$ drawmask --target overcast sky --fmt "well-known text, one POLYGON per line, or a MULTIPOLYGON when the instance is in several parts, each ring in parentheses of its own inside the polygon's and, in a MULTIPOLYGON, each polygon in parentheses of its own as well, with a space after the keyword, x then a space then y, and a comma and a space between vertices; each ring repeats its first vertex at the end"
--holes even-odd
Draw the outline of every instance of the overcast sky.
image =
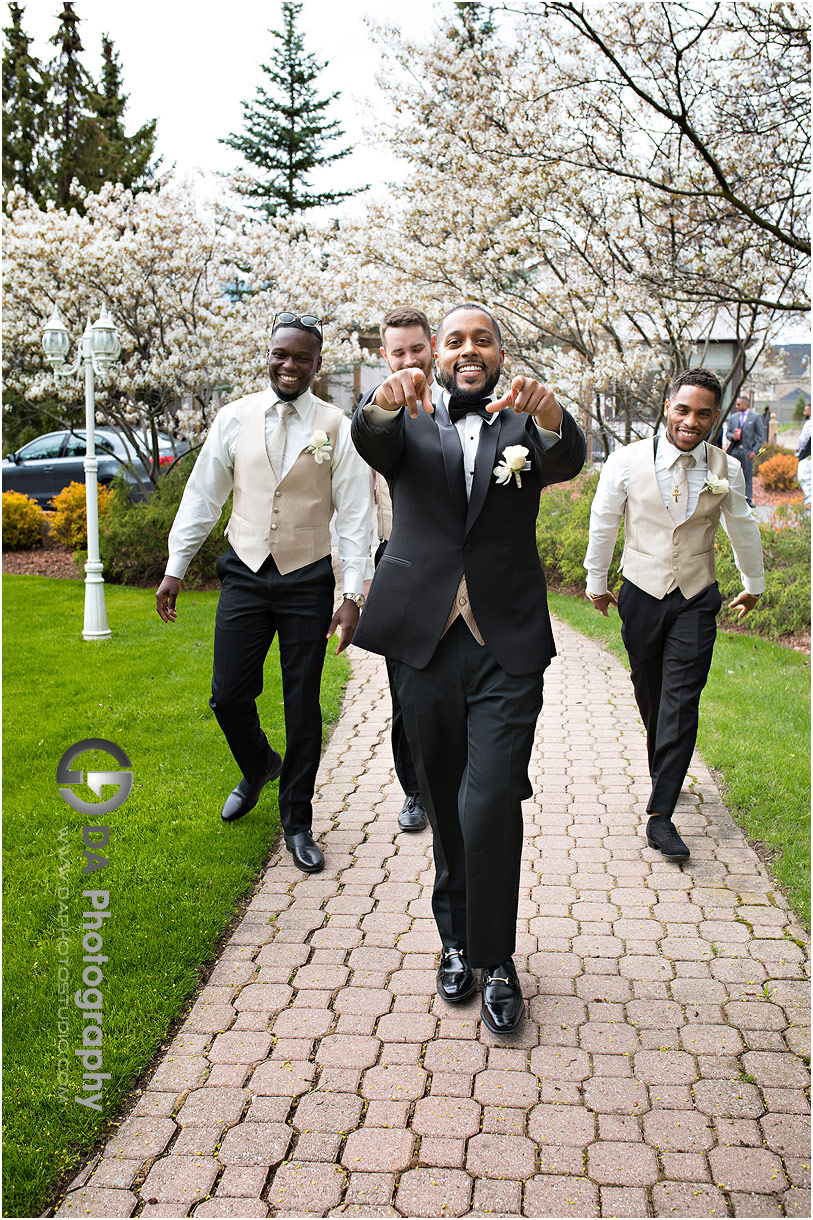
MULTIPOLYGON (((101 36, 108 33, 120 54, 125 90, 131 96, 126 116, 128 132, 157 116, 157 151, 163 155, 165 168, 175 164, 183 173, 229 171, 238 167, 239 156, 217 140, 242 129, 242 101, 252 99, 257 85, 266 78, 258 65, 270 58, 273 41, 267 30, 282 27, 280 0, 233 0, 227 4, 213 0, 75 0, 86 67, 98 78, 101 62, 101 36)), ((394 17, 408 34, 429 33, 435 20, 432 0, 412 0, 397 7, 355 0, 305 0, 300 23, 307 49, 328 64, 317 83, 320 97, 339 90, 342 94, 329 115, 339 119, 345 131, 345 144, 359 145, 364 133, 363 103, 376 97, 374 78, 380 63, 363 18, 367 15, 394 17)), ((394 160, 387 162, 380 153, 364 150, 335 164, 331 172, 331 186, 339 189, 400 176, 394 160)), ((48 39, 57 31, 61 0, 19 0, 24 9, 23 28, 34 40, 33 51, 45 61, 55 52, 48 39)), ((9 24, 8 5, 3 5, 4 26, 9 24)))

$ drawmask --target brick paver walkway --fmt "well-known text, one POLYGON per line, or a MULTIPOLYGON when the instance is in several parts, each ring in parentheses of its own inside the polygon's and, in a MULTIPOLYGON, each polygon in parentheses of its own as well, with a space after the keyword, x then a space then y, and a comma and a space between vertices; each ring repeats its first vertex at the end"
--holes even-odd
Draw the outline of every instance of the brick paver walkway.
POLYGON ((645 744, 627 673, 595 645, 560 625, 532 762, 535 797, 528 802, 516 962, 531 1014, 520 1033, 500 1041, 480 1025, 478 999, 452 1008, 434 995, 437 937, 430 911, 431 833, 400 834, 396 820, 402 797, 392 773, 388 729, 389 704, 383 660, 356 651, 344 709, 321 767, 314 827, 326 851, 327 869, 313 878, 297 872, 284 849, 274 853, 254 901, 131 1116, 72 1187, 57 1214, 85 1216, 443 1215, 608 1216, 809 1216, 809 1145, 805 936, 724 806, 708 771, 697 758, 676 819, 693 852, 688 866, 671 865, 644 844, 641 821, 647 793, 645 744))

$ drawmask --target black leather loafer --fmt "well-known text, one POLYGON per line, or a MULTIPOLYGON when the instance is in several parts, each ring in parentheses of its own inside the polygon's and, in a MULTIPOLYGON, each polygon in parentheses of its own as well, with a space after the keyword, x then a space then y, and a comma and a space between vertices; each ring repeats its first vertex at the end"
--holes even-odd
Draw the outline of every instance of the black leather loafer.
POLYGON ((283 764, 283 757, 274 752, 274 760, 271 768, 260 780, 257 784, 253 784, 244 777, 227 798, 221 812, 222 821, 231 822, 236 821, 256 806, 263 788, 269 783, 278 777, 281 772, 283 764))
POLYGON ((476 980, 469 965, 464 951, 453 948, 443 948, 440 964, 437 974, 437 993, 446 1001, 452 1003, 460 1002, 472 994, 476 988, 476 980))
POLYGON ((665 858, 683 860, 690 858, 690 850, 681 838, 669 817, 665 815, 659 815, 654 817, 650 817, 646 828, 647 844, 652 848, 659 850, 665 858))
POLYGON ((500 1035, 508 1034, 516 1030, 524 1018, 525 1006, 513 961, 510 957, 498 966, 483 969, 481 973, 482 999, 481 1016, 484 1023, 493 1033, 500 1035))
POLYGON ((294 865, 303 872, 314 873, 321 871, 324 866, 324 857, 322 851, 314 841, 309 831, 304 831, 291 835, 284 835, 286 849, 292 854, 294 865))
POLYGON ((427 816, 419 794, 407 796, 398 818, 399 829, 412 832, 424 829, 427 824, 427 816))

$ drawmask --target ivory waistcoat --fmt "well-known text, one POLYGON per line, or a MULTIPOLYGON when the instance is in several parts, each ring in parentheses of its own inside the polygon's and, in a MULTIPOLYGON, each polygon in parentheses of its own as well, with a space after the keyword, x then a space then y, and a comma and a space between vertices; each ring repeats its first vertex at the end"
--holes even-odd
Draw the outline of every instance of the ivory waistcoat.
MULTIPOLYGON (((620 567, 625 578, 654 597, 663 599, 674 579, 686 599, 693 597, 715 581, 714 540, 726 495, 702 490, 692 515, 676 527, 663 501, 655 472, 655 453, 652 438, 629 445, 629 483, 625 514, 625 543, 620 567)), ((706 453, 709 472, 720 479, 728 479, 726 455, 719 448, 706 444, 706 453)))
MULTIPOLYGON (((265 438, 265 394, 247 397, 242 407, 234 461, 234 489, 233 510, 225 533, 236 554, 255 573, 270 554, 283 575, 314 562, 331 553, 329 526, 333 511, 330 457, 318 464, 313 453, 303 450, 283 479, 277 483, 267 452, 265 438)), ((331 455, 335 454, 343 412, 315 398, 316 408, 312 429, 324 431, 331 440, 331 455)))

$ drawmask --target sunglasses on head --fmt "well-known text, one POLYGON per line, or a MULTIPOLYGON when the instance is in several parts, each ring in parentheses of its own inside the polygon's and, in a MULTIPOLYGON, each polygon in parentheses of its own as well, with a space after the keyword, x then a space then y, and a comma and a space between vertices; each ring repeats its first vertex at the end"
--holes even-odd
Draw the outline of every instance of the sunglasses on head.
POLYGON ((299 322, 305 326, 312 327, 318 327, 321 335, 322 333, 322 319, 308 313, 302 315, 298 315, 291 311, 283 311, 276 314, 273 319, 272 326, 272 330, 278 325, 282 325, 299 322))

